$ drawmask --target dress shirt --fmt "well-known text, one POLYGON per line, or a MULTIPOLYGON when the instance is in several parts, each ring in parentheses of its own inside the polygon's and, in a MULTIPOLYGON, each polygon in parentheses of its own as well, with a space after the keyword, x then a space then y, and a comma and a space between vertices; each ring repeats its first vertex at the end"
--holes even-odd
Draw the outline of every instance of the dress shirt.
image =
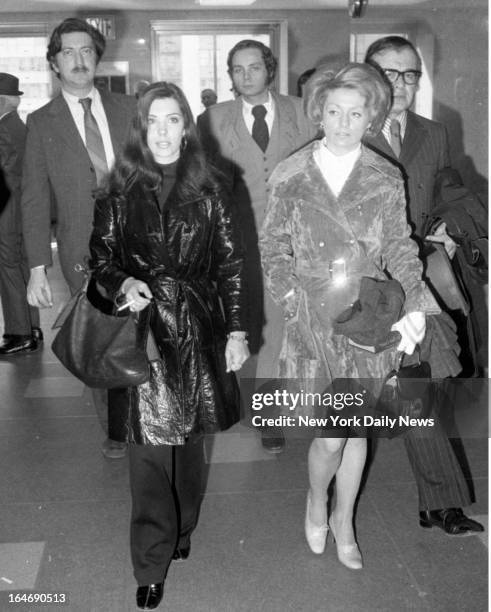
MULTIPOLYGON (((82 96, 84 98, 88 97, 92 99, 91 110, 99 128, 103 142, 108 168, 111 169, 114 163, 115 157, 107 120, 99 91, 94 87, 88 95, 82 96)), ((62 94, 68 105, 78 131, 85 145, 86 143, 85 134, 84 111, 82 106, 79 101, 81 97, 69 93, 62 89, 62 94)))
MULTIPOLYGON (((266 110, 265 120, 268 128, 270 138, 275 114, 275 108, 274 101, 270 92, 268 91, 268 101, 262 104, 266 110)), ((252 132, 253 124, 255 119, 252 113, 253 107, 259 104, 251 104, 247 102, 242 98, 242 102, 243 104, 242 108, 243 116, 248 131, 252 136, 252 132)))
POLYGON ((361 144, 354 150, 342 155, 337 156, 330 151, 325 144, 324 138, 318 145, 314 152, 314 159, 322 173, 328 185, 337 198, 342 189, 355 164, 361 153, 361 144))
POLYGON ((407 123, 407 111, 404 111, 397 116, 388 116, 385 121, 382 130, 382 132, 388 143, 391 144, 391 122, 394 118, 399 122, 400 126, 400 131, 401 143, 403 142, 405 134, 407 123))

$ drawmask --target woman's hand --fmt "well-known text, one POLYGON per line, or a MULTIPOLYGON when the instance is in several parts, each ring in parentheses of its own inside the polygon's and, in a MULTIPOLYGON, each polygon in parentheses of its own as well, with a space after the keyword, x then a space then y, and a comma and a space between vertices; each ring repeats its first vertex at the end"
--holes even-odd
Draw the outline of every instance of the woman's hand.
POLYGON ((131 312, 139 312, 146 308, 153 296, 148 286, 145 282, 136 279, 132 277, 128 277, 122 284, 120 290, 125 296, 125 301, 121 308, 128 307, 131 312))
POLYGON ((447 233, 446 223, 442 222, 436 229, 433 234, 425 236, 425 241, 435 242, 443 244, 449 258, 449 260, 453 258, 457 249, 457 245, 447 233))
POLYGON ((426 329, 426 321, 424 312, 410 312, 392 326, 391 331, 398 331, 401 336, 401 341, 396 349, 409 355, 413 354, 416 345, 422 341, 425 335, 426 329))
POLYGON ((225 350, 226 368, 226 372, 234 371, 238 371, 249 357, 250 355, 245 332, 232 332, 228 338, 225 350))

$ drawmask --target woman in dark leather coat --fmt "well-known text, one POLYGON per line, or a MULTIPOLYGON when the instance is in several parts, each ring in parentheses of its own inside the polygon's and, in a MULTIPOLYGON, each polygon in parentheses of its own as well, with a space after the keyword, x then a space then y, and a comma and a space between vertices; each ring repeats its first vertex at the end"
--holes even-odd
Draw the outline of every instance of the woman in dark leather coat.
POLYGON ((238 391, 234 373, 248 357, 244 318, 243 255, 231 206, 221 189, 217 174, 208 166, 198 140, 189 105, 180 89, 171 83, 154 83, 139 97, 137 114, 129 141, 109 177, 107 190, 96 201, 94 226, 90 247, 95 280, 115 299, 119 298, 130 311, 141 312, 139 325, 143 327, 150 312, 150 327, 159 358, 151 362, 151 378, 146 384, 128 390, 130 398, 127 424, 132 502, 131 551, 135 577, 138 583, 137 605, 145 610, 157 607, 162 597, 165 574, 172 559, 183 559, 189 555, 191 533, 196 524, 199 510, 203 460, 202 433, 227 429, 239 420, 238 391))

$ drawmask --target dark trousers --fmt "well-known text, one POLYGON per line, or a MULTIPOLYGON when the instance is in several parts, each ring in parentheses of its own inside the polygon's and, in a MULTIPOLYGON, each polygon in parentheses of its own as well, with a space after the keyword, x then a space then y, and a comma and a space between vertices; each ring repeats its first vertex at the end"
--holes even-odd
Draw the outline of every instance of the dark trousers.
POLYGON ((176 547, 185 547, 189 545, 191 534, 197 523, 201 501, 202 477, 204 464, 203 443, 203 435, 189 440, 185 445, 179 446, 161 445, 163 446, 129 444, 130 485, 132 500, 132 510, 130 532, 130 547, 135 578, 139 586, 163 582, 176 547))
POLYGON ((451 507, 460 507, 469 505, 471 501, 469 490, 461 468, 446 434, 439 422, 435 419, 435 425, 425 431, 421 428, 410 429, 404 436, 406 448, 410 464, 414 474, 418 489, 419 503, 419 510, 433 510, 451 507))
POLYGON ((25 258, 22 237, 19 231, 12 229, 5 228, 3 217, 12 213, 9 209, 14 204, 10 203, 0 218, 0 290, 1 302, 4 320, 4 334, 31 335, 31 328, 40 326, 39 310, 30 306, 27 301, 26 289, 29 278, 29 269, 25 258))
POLYGON ((119 442, 126 442, 128 433, 128 418, 129 396, 127 389, 106 389, 92 388, 91 391, 96 413, 101 427, 108 438, 111 440, 119 442))

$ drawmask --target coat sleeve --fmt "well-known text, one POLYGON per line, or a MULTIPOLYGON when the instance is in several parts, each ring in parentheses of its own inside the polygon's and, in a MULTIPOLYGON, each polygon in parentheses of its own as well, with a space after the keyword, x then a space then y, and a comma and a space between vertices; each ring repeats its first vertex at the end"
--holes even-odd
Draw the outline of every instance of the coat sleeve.
POLYGON ((383 209, 382 255, 384 265, 392 277, 400 282, 406 294, 405 311, 410 312, 420 311, 430 314, 437 314, 441 311, 435 299, 422 279, 423 266, 418 256, 418 246, 410 237, 410 228, 406 220, 406 203, 402 181, 398 181, 391 192, 383 209))
POLYGON ((278 186, 274 186, 271 193, 265 218, 259 236, 259 244, 265 284, 274 301, 284 309, 286 318, 290 318, 296 313, 298 305, 298 280, 294 271, 294 255, 292 239, 291 215, 288 210, 287 204, 280 196, 278 192, 278 186))
POLYGON ((12 179, 18 164, 18 160, 19 154, 15 147, 11 136, 8 131, 4 129, 0 129, 0 166, 4 174, 9 189, 13 190, 14 187, 12 179))
POLYGON ((41 265, 52 266, 51 239, 51 210, 52 194, 48 174, 48 170, 46 162, 46 155, 39 130, 34 119, 30 115, 27 120, 27 128, 26 145, 23 163, 21 205, 22 229, 28 262, 30 268, 41 265))
POLYGON ((229 198, 224 196, 215 199, 216 212, 216 221, 212 245, 212 276, 217 283, 225 314, 227 332, 236 331, 247 331, 247 326, 244 263, 244 252, 236 217, 229 198))
POLYGON ((130 276, 124 270, 124 253, 119 228, 118 211, 119 205, 114 198, 107 197, 96 200, 94 212, 94 223, 89 245, 90 251, 90 264, 95 280, 106 289, 111 299, 115 298, 124 280, 130 276))

